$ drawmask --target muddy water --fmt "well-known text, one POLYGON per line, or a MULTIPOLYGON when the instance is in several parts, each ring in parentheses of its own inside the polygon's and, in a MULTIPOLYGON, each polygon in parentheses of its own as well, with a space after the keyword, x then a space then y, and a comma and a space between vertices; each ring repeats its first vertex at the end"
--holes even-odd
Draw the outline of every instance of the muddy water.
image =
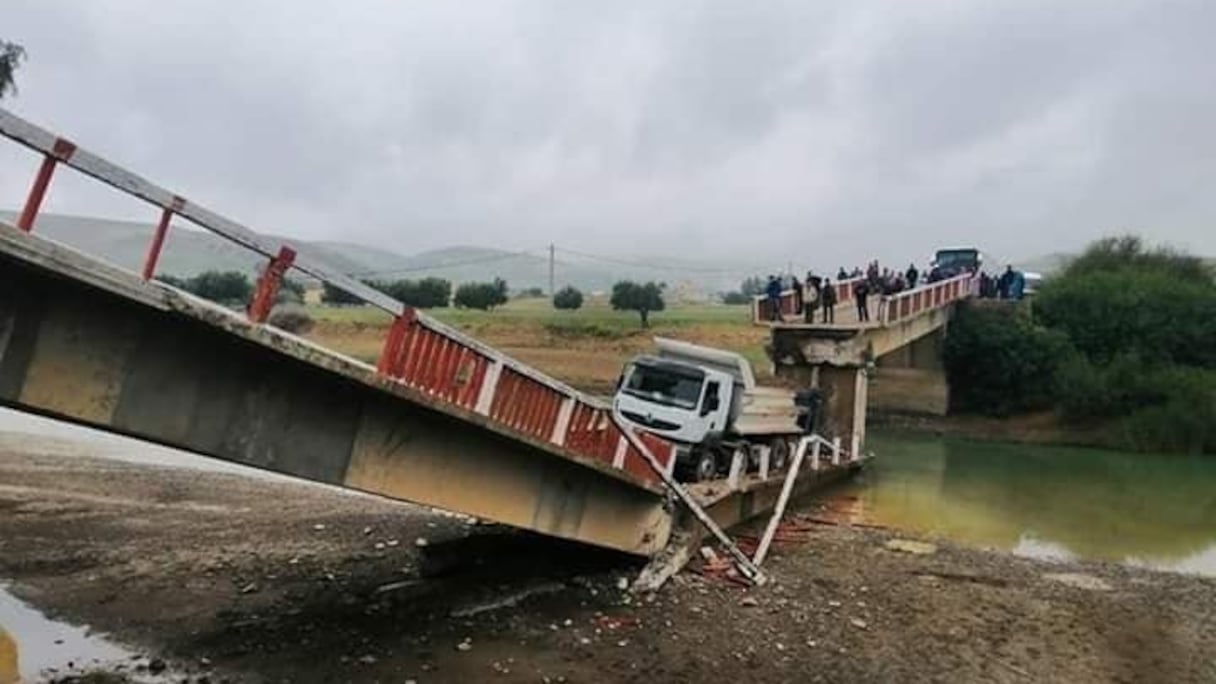
POLYGON ((65 674, 98 668, 133 667, 132 654, 100 637, 89 633, 86 629, 50 620, 13 596, 0 585, 0 684, 43 681, 45 677, 53 673, 65 674))
POLYGON ((879 433, 870 436, 867 447, 879 456, 863 478, 842 490, 832 504, 857 520, 951 539, 963 543, 1006 550, 1019 555, 1052 559, 1098 559, 1216 577, 1216 457, 1190 457, 1124 453, 1090 449, 990 443, 879 433))

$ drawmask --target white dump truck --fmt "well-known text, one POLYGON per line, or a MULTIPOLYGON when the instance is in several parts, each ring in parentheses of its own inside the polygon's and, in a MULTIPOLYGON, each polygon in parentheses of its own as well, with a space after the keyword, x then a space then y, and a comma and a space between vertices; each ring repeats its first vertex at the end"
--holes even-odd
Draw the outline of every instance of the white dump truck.
POLYGON ((814 430, 820 402, 818 391, 796 392, 781 388, 757 386, 750 363, 739 354, 665 338, 655 338, 658 354, 634 357, 626 366, 618 382, 614 403, 619 414, 633 425, 677 444, 676 476, 683 481, 705 481, 727 472, 736 452, 750 468, 755 466, 767 451, 770 468, 782 470, 799 438, 814 430))

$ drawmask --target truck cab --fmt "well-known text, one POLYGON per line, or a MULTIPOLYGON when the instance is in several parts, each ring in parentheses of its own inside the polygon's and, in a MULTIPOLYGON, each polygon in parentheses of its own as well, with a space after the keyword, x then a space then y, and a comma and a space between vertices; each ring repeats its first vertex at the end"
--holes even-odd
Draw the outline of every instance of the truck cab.
POLYGON ((731 404, 734 396, 732 376, 717 370, 651 356, 638 356, 627 365, 621 377, 615 400, 618 409, 625 418, 642 428, 676 442, 693 445, 719 438, 727 431, 731 415, 731 404))

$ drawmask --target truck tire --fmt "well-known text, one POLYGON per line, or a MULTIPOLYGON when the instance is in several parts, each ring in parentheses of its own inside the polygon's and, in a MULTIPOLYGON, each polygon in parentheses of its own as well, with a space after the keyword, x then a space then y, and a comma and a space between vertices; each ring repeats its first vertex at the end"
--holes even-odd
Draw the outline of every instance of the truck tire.
POLYGON ((717 463, 713 451, 708 449, 699 449, 684 462, 678 464, 679 480, 685 482, 703 482, 717 478, 717 463))

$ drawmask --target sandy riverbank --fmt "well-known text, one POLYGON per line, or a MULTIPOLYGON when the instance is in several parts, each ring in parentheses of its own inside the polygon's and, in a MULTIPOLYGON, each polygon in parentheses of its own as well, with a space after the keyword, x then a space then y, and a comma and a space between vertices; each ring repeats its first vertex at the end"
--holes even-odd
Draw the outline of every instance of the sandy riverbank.
POLYGON ((779 547, 770 562, 773 584, 754 591, 687 572, 654 597, 631 597, 617 583, 637 570, 629 559, 550 544, 407 505, 312 486, 89 458, 9 439, 0 451, 0 576, 16 595, 58 618, 93 626, 145 656, 164 658, 181 676, 218 681, 542 682, 1031 681, 1216 681, 1216 581, 1099 564, 1050 564, 942 543, 929 555, 888 550, 892 531, 826 524, 810 526, 802 539, 779 547))

